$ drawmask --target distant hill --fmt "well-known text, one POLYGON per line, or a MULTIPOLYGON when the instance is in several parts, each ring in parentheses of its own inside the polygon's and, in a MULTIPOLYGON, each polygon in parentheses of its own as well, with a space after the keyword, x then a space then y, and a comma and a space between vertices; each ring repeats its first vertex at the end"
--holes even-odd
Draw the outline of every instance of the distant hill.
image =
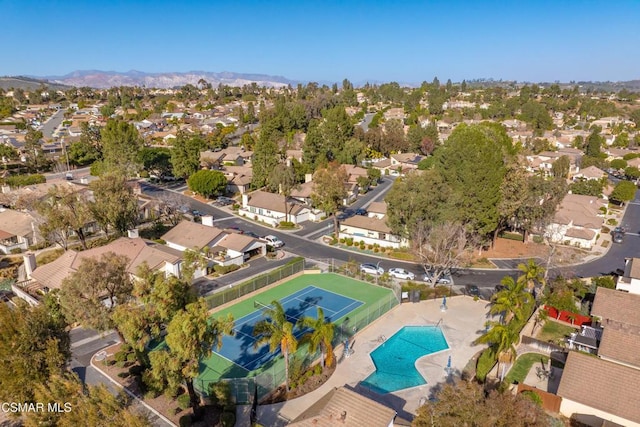
POLYGON ((53 83, 46 80, 36 78, 21 76, 7 76, 5 77, 0 77, 0 88, 5 90, 13 88, 16 89, 20 88, 26 90, 31 90, 39 88, 43 85, 48 88, 56 90, 64 90, 69 89, 69 86, 63 84, 53 83))
POLYGON ((259 86, 274 87, 280 87, 298 83, 281 76, 272 76, 260 74, 247 74, 228 72, 215 73, 213 72, 195 71, 180 73, 176 72, 162 73, 149 73, 133 70, 126 72, 91 70, 75 71, 63 76, 48 76, 42 78, 58 84, 80 87, 106 88, 118 86, 143 86, 151 88, 170 88, 183 86, 187 84, 197 85, 199 81, 204 80, 215 87, 221 84, 231 86, 243 86, 248 84, 255 83, 259 86))

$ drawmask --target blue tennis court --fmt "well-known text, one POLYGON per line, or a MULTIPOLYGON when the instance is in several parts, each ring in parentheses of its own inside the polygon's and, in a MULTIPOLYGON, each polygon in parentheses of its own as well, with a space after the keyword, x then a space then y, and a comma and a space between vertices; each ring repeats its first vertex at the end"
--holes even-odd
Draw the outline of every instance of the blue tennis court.
MULTIPOLYGON (((334 322, 343 317, 363 304, 363 302, 329 291, 310 285, 280 300, 289 321, 295 324, 300 317, 308 317, 317 318, 317 307, 322 308, 327 319, 334 322)), ((253 335, 254 326, 260 321, 265 319, 262 308, 258 308, 254 312, 235 320, 234 336, 224 336, 222 340, 222 346, 220 350, 214 352, 230 360, 249 371, 255 370, 279 356, 279 352, 270 353, 268 343, 256 349, 254 345, 256 339, 253 335)), ((294 333, 299 339, 306 331, 296 328, 294 333)), ((258 301, 258 305, 271 303, 271 301, 261 301, 258 296, 254 300, 258 301)))

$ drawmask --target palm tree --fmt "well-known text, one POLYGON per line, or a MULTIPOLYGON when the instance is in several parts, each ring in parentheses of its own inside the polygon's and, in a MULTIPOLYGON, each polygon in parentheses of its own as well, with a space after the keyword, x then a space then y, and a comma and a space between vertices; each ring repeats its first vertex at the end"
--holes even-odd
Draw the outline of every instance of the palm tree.
POLYGON ((511 276, 506 276, 500 281, 504 289, 495 294, 492 299, 492 306, 489 313, 493 314, 504 313, 502 320, 504 324, 509 321, 514 317, 518 320, 523 320, 528 312, 527 308, 533 301, 533 297, 524 287, 524 282, 514 280, 511 276))
POLYGON ((518 282, 521 282, 526 285, 530 292, 533 290, 536 284, 540 284, 543 288, 546 284, 545 273, 545 268, 542 266, 536 263, 533 259, 529 259, 526 264, 522 263, 518 265, 518 269, 524 273, 518 278, 518 282))
POLYGON ((504 362, 509 362, 515 358, 517 354, 515 346, 519 338, 519 332, 508 324, 503 324, 499 322, 489 322, 491 328, 483 335, 476 340, 477 343, 489 344, 498 358, 498 373, 502 380, 504 377, 505 373, 504 369, 500 369, 500 364, 504 362))
POLYGON ((333 351, 332 342, 334 335, 334 324, 325 318, 322 308, 317 307, 317 318, 307 317, 302 317, 299 321, 299 326, 313 330, 303 335, 301 339, 301 343, 309 343, 309 352, 314 354, 319 346, 321 353, 321 361, 323 369, 326 367, 331 367, 333 363, 333 351))
POLYGON ((271 353, 274 352, 279 348, 285 360, 285 381, 286 391, 289 391, 289 355, 297 350, 298 342, 293 332, 295 326, 288 321, 284 310, 281 304, 275 299, 271 304, 273 308, 265 309, 265 315, 267 318, 257 323, 254 328, 253 335, 258 337, 254 344, 255 349, 268 342, 271 353))

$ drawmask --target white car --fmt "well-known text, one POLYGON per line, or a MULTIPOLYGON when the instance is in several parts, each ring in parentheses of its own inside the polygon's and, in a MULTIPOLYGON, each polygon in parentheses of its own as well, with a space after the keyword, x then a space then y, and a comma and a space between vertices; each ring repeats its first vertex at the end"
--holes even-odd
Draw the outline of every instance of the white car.
POLYGON ((273 235, 268 235, 264 237, 263 238, 263 239, 267 244, 276 248, 280 248, 280 247, 284 246, 284 242, 282 241, 277 237, 273 235))
POLYGON ((415 274, 406 270, 402 268, 392 268, 388 270, 389 275, 395 278, 405 280, 414 280, 415 278, 415 274))
MULTIPOLYGON (((439 284, 445 284, 447 285, 452 283, 452 279, 450 274, 444 273, 442 273, 438 279, 437 282, 439 284)), ((433 278, 433 273, 429 272, 428 272, 424 275, 423 280, 426 282, 432 282, 433 278)))
POLYGON ((384 269, 378 266, 379 265, 369 264, 362 264, 361 263, 360 268, 361 273, 369 274, 374 275, 380 275, 384 274, 384 269))

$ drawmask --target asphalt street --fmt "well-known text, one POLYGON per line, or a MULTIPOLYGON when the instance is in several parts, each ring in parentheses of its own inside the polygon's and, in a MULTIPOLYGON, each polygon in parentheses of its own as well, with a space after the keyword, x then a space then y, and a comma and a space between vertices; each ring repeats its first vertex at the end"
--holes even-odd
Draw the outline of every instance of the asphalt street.
POLYGON ((45 139, 53 139, 53 133, 57 127, 61 124, 64 119, 64 112, 66 112, 62 109, 52 115, 40 128, 42 132, 45 139))

